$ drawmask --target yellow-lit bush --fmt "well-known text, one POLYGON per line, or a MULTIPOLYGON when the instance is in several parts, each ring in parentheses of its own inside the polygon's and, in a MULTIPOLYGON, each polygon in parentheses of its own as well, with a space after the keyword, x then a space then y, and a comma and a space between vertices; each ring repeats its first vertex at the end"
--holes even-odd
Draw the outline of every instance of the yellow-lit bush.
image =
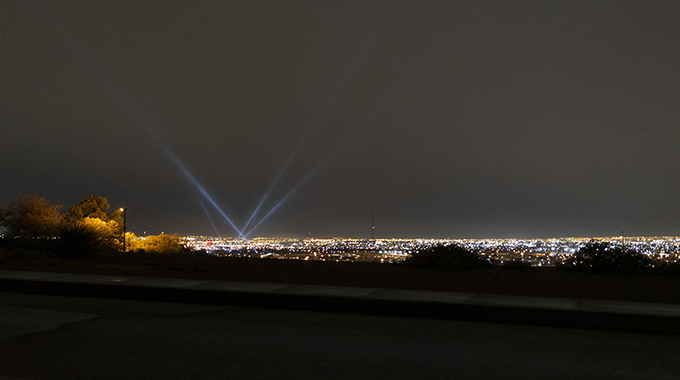
POLYGON ((156 235, 152 235, 144 237, 137 237, 131 233, 126 235, 126 241, 128 242, 131 251, 142 251, 152 253, 179 254, 186 253, 187 250, 182 243, 179 236, 175 234, 169 235, 164 234, 156 235))

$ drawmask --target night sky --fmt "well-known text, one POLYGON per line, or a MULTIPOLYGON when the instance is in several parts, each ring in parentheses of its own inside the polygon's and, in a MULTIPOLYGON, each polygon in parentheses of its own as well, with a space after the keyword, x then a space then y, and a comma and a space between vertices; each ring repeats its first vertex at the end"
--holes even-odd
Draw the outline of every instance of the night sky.
POLYGON ((128 207, 128 228, 136 232, 236 236, 262 201, 262 205, 243 232, 246 236, 337 237, 370 238, 371 215, 375 214, 376 238, 476 238, 638 235, 680 235, 680 4, 676 1, 211 1, 202 2, 52 1, 0 1, 0 205, 24 195, 35 193, 67 208, 89 195, 106 196, 113 207, 128 207))

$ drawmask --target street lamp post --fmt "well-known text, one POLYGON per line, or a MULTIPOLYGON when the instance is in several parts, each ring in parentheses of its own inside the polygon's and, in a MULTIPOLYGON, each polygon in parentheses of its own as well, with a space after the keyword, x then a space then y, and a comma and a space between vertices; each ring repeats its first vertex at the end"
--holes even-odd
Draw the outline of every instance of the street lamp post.
POLYGON ((123 251, 125 254, 126 250, 126 235, 125 237, 126 231, 126 208, 120 208, 121 213, 122 211, 123 217, 123 251))

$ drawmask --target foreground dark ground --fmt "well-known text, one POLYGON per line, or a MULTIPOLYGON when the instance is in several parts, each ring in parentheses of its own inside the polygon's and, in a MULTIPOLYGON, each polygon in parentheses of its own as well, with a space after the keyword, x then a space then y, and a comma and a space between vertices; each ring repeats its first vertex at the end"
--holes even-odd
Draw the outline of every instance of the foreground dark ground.
POLYGON ((0 293, 0 378, 29 379, 267 379, 627 379, 677 379, 680 363, 676 360, 680 339, 674 335, 586 330, 383 316, 373 316, 291 310, 264 309, 126 300, 0 293))
POLYGON ((601 299, 642 302, 680 303, 680 277, 598 275, 559 271, 552 268, 534 268, 518 271, 496 268, 469 271, 451 272, 405 268, 397 265, 357 263, 311 262, 288 260, 238 258, 222 258, 192 255, 174 255, 118 253, 100 254, 96 259, 13 259, 6 257, 0 263, 0 269, 71 273, 80 273, 217 280, 291 283, 409 289, 575 298, 601 299))

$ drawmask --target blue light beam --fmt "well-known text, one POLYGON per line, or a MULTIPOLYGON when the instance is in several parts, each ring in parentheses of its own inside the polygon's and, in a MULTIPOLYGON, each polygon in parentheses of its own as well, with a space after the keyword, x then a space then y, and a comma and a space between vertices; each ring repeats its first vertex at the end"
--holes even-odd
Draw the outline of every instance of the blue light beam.
MULTIPOLYGON (((355 124, 334 147, 328 153, 300 182, 296 185, 263 217, 244 235, 249 237, 252 232, 272 214, 301 186, 320 170, 330 159, 335 154, 347 143, 349 142, 351 137, 360 127, 365 125, 377 116, 378 112, 396 99, 406 90, 408 86, 415 78, 415 73, 421 71, 426 64, 431 60, 424 59, 410 70, 411 74, 400 81, 385 95, 377 99, 372 107, 363 115, 359 119, 355 124)), ((300 144, 294 153, 294 155, 301 146, 300 144)), ((286 162, 286 167, 289 163, 290 162, 286 162)))
MULTIPOLYGON (((319 108, 306 131, 282 168, 243 227, 241 231, 245 231, 261 208, 280 179, 286 171, 301 148, 312 133, 317 129, 328 109, 335 103, 341 92, 346 86, 349 79, 353 75, 359 65, 361 60, 368 56, 371 49, 377 39, 381 35, 375 29, 379 28, 384 29, 384 23, 389 22, 395 10, 385 11, 375 23, 373 30, 371 34, 371 38, 367 38, 359 47, 353 56, 354 58, 341 74, 333 88, 319 108)), ((256 226, 269 216, 290 194, 274 206, 274 209, 270 210, 256 226)), ((254 230, 257 227, 253 227, 250 231, 254 230)), ((247 232, 246 236, 250 235, 247 232)))
POLYGON ((92 75, 99 80, 110 93, 116 99, 135 125, 141 128, 179 169, 185 176, 213 206, 238 234, 242 238, 247 240, 240 229, 236 227, 232 221, 204 188, 195 178, 169 147, 154 133, 130 99, 113 81, 106 71, 98 67, 95 60, 88 54, 86 50, 76 43, 74 39, 70 38, 62 23, 55 17, 53 12, 49 12, 43 4, 37 3, 39 12, 50 22, 55 29, 62 33, 70 48, 75 54, 87 67, 92 75))
POLYGON ((271 208, 269 212, 256 223, 244 236, 250 236, 252 232, 272 214, 291 196, 297 191, 297 189, 314 176, 327 162, 330 159, 331 155, 328 156, 322 160, 317 163, 298 183, 298 184, 293 187, 275 206, 271 208))
POLYGON ((209 213, 203 202, 198 194, 196 194, 198 200, 207 217, 215 232, 218 237, 220 236, 220 234, 209 213))

